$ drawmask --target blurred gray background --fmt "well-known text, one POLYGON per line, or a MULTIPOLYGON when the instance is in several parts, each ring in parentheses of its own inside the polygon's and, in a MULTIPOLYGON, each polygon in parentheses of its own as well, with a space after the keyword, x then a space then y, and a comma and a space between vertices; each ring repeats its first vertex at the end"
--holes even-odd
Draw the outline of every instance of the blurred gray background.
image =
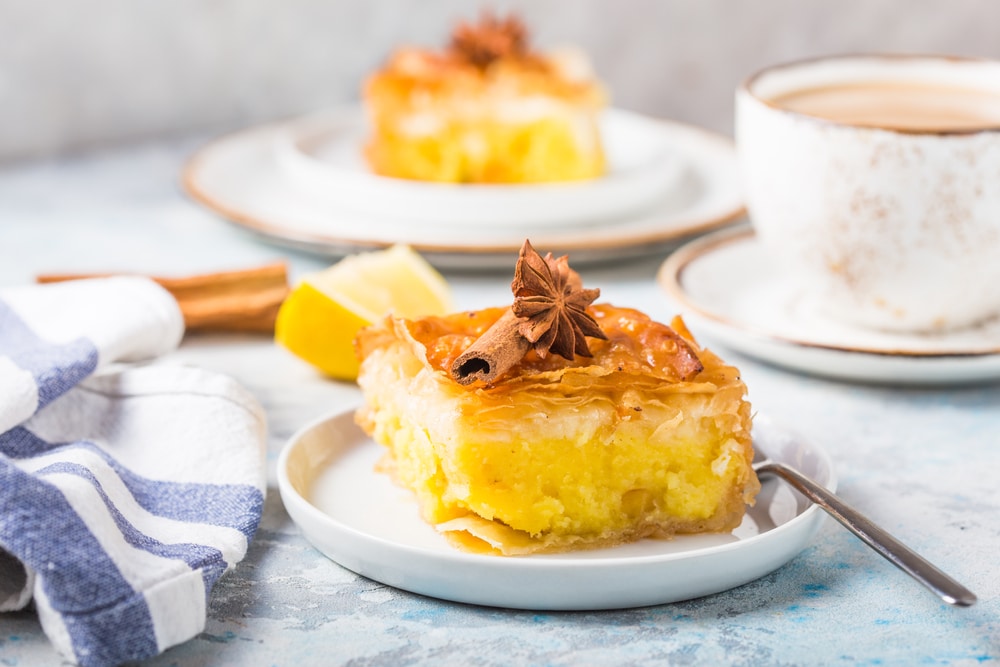
POLYGON ((589 53, 599 74, 611 88, 615 106, 696 124, 731 135, 734 87, 748 74, 767 64, 819 54, 867 51, 952 53, 1000 58, 1000 1, 991 0, 533 0, 484 2, 463 0, 0 0, 0 161, 12 161, 149 138, 224 131, 357 100, 362 81, 397 44, 441 45, 457 20, 476 18, 483 7, 519 11, 530 25, 535 43, 543 48, 574 43, 589 53))

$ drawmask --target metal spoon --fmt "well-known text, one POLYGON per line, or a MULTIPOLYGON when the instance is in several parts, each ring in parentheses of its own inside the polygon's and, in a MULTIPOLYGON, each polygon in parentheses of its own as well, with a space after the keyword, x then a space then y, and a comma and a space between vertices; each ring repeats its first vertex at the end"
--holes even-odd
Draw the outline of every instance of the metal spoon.
MULTIPOLYGON (((789 466, 766 458, 754 462, 753 467, 758 475, 775 475, 784 480, 810 500, 822 508, 874 550, 936 594, 945 602, 951 605, 965 607, 973 605, 978 599, 975 594, 936 567, 815 481, 789 466)), ((764 455, 758 450, 758 456, 764 455)))

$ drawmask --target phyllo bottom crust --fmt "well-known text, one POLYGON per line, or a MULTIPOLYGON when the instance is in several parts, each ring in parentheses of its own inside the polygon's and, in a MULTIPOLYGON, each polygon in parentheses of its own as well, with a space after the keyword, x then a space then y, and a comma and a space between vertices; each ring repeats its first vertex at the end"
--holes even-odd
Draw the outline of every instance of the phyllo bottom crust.
MULTIPOLYGON (((664 538, 679 534, 728 531, 737 527, 760 486, 752 470, 751 411, 738 370, 688 340, 705 368, 692 379, 680 380, 671 362, 679 343, 675 331, 634 310, 598 304, 589 309, 609 339, 589 341, 594 357, 569 361, 551 354, 542 360, 533 352, 493 385, 461 386, 448 375, 450 364, 505 312, 500 308, 413 321, 389 318, 362 333, 357 342, 361 365, 359 381, 366 402, 356 417, 364 429, 389 450, 381 466, 415 494, 425 519, 464 549, 509 555, 605 546, 650 537, 664 538)), ((676 330, 689 337, 681 322, 675 320, 676 330)))

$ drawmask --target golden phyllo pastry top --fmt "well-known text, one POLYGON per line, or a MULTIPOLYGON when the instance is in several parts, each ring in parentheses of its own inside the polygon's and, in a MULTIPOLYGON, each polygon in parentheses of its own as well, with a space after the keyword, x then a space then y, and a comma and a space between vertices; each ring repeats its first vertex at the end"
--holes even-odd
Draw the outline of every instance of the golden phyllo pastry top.
MULTIPOLYGON (((515 385, 526 380, 558 383, 567 375, 609 376, 614 374, 640 376, 655 382, 689 382, 706 369, 693 339, 679 317, 670 326, 657 322, 638 310, 604 304, 592 305, 600 290, 584 288, 578 274, 568 267, 567 257, 553 258, 550 252, 543 259, 526 240, 521 250, 512 286, 515 302, 508 308, 490 308, 410 321, 389 318, 381 329, 383 334, 410 340, 434 371, 447 375, 458 384, 489 390, 515 385)), ((360 357, 381 343, 377 328, 358 339, 360 357)), ((727 382, 734 378, 714 377, 709 372, 703 380, 727 382)))
MULTIPOLYGON (((554 355, 543 356, 531 349, 504 373, 491 382, 470 383, 475 390, 502 391, 525 381, 558 383, 567 376, 599 376, 624 375, 643 376, 660 383, 705 382, 728 382, 718 372, 716 365, 703 363, 698 353, 716 362, 714 355, 698 347, 680 318, 675 318, 670 326, 657 322, 638 310, 601 303, 589 307, 588 311, 606 335, 606 339, 591 341, 589 357, 577 356, 570 360, 554 355)), ((380 345, 380 333, 407 340, 422 352, 429 367, 441 375, 447 375, 457 359, 509 310, 500 306, 475 311, 461 312, 442 317, 432 316, 416 320, 388 319, 376 327, 365 331, 359 342, 361 356, 380 345)), ((738 380, 738 373, 725 373, 738 380)))
POLYGON ((577 105, 599 108, 604 105, 606 96, 603 88, 594 77, 587 59, 579 52, 567 50, 544 54, 531 50, 526 27, 515 17, 501 19, 485 14, 479 24, 462 23, 455 30, 448 46, 441 51, 412 47, 398 49, 390 58, 387 64, 367 80, 365 94, 367 98, 381 101, 380 108, 390 110, 418 107, 441 108, 441 104, 454 105, 451 111, 475 113, 478 108, 491 105, 500 100, 536 95, 559 99, 577 105))

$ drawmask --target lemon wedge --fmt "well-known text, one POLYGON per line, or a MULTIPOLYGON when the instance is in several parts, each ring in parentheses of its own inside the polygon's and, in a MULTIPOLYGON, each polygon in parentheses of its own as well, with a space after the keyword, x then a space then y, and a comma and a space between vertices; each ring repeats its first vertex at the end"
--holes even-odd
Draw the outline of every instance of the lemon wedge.
POLYGON ((353 350, 353 340, 361 329, 390 313, 406 318, 445 314, 453 310, 450 288, 444 278, 418 254, 406 245, 395 245, 388 249, 349 256, 323 271, 303 276, 284 301, 278 313, 275 328, 275 341, 325 374, 335 378, 349 380, 356 379, 359 365, 353 350))

